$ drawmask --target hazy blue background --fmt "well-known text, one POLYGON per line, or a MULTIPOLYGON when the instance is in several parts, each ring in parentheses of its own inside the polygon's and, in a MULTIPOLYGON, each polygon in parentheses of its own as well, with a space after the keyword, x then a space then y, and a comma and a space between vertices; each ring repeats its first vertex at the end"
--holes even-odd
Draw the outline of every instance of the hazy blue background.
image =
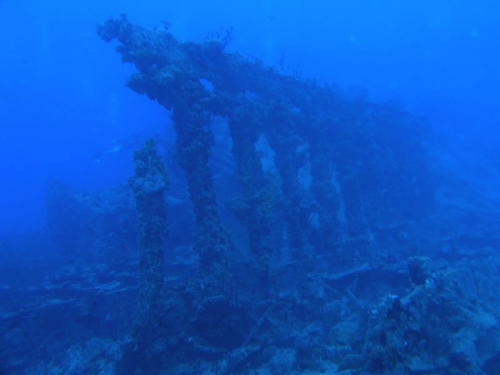
POLYGON ((101 41, 96 34, 96 24, 125 11, 131 21, 150 27, 169 21, 173 34, 182 40, 199 40, 220 27, 234 27, 234 39, 228 49, 263 59, 266 64, 277 65, 283 52, 290 64, 303 63, 303 75, 342 85, 367 87, 370 98, 377 100, 399 99, 412 111, 429 116, 433 124, 446 134, 460 135, 469 143, 468 150, 495 152, 499 137, 500 79, 500 2, 487 0, 465 1, 441 0, 410 2, 398 0, 327 0, 150 1, 122 2, 118 1, 0 0, 0 233, 44 228, 44 188, 49 178, 57 178, 69 184, 84 188, 108 187, 125 180, 131 173, 131 150, 101 154, 119 143, 112 143, 138 133, 164 132, 169 116, 160 106, 122 86, 133 68, 121 63, 112 46, 101 41), (94 161, 99 154, 101 162, 94 161))

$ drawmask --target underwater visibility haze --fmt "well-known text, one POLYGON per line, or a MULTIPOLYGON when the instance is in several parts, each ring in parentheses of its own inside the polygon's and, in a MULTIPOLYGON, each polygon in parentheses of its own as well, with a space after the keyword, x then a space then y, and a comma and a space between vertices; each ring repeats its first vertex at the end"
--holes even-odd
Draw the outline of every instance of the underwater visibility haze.
POLYGON ((0 374, 261 374, 500 374, 500 115, 500 3, 491 0, 405 2, 390 0, 323 1, 317 0, 202 1, 84 2, 1 0, 0 5, 0 298, 0 374))

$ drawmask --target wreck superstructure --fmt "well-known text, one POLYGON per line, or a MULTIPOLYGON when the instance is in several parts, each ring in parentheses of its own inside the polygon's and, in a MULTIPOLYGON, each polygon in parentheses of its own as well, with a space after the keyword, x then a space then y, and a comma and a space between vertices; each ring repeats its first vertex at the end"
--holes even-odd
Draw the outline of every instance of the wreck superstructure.
MULTIPOLYGON (((185 172, 196 225, 193 246, 199 256, 199 268, 191 283, 174 289, 165 290, 154 310, 158 326, 157 339, 168 337, 178 343, 174 352, 211 361, 226 360, 226 372, 237 371, 241 363, 231 361, 230 356, 243 350, 245 357, 262 354, 264 342, 272 337, 287 341, 285 333, 272 320, 293 322, 291 317, 270 318, 281 305, 294 309, 290 295, 310 295, 312 283, 321 295, 328 285, 316 275, 325 271, 338 273, 340 280, 365 272, 368 263, 374 265, 388 259, 388 252, 376 248, 384 241, 391 241, 413 220, 421 218, 432 209, 435 191, 422 142, 427 123, 393 104, 376 104, 360 96, 349 97, 333 87, 289 76, 235 53, 225 53, 225 41, 210 39, 200 42, 178 42, 166 28, 148 29, 132 24, 124 15, 98 26, 98 35, 106 41, 117 39, 122 61, 134 64, 137 70, 126 85, 139 94, 145 94, 170 111, 177 137, 175 159, 185 172), (225 120, 232 143, 233 170, 229 171, 239 187, 232 196, 219 196, 209 163, 215 143, 214 118, 225 120), (246 231, 249 251, 239 248, 225 227, 217 206, 221 200, 246 231), (272 155, 273 168, 264 168, 260 144, 265 144, 272 155), (168 316, 177 317, 174 324, 168 316)), ((322 320, 319 310, 303 307, 295 312, 301 324, 322 320)), ((142 343, 143 358, 151 358, 153 343, 142 343)), ((304 361, 316 361, 314 353, 304 352, 304 361)), ((151 370, 150 364, 143 363, 139 368, 151 370)))

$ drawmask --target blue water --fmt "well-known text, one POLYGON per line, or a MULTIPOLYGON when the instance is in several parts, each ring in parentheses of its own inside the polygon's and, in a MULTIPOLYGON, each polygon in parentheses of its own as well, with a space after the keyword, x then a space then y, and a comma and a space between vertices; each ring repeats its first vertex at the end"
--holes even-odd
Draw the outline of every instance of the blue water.
MULTIPOLYGON (((27 245, 12 238, 46 237, 47 230, 47 198, 49 182, 56 180, 77 190, 95 192, 126 184, 133 171, 132 153, 150 136, 163 140, 160 150, 174 179, 172 187, 181 186, 168 200, 174 213, 187 222, 186 227, 192 230, 185 183, 181 170, 169 156, 173 155, 175 133, 168 112, 158 104, 123 85, 135 70, 132 65, 122 63, 113 43, 105 43, 97 36, 96 27, 109 18, 125 13, 131 22, 149 28, 165 25, 179 41, 202 41, 211 33, 232 28, 232 38, 226 49, 300 79, 314 79, 320 84, 336 84, 348 97, 364 96, 372 102, 398 102, 410 112, 427 120, 432 130, 425 139, 425 147, 438 180, 454 181, 450 186, 472 188, 458 198, 443 191, 439 199, 452 201, 468 212, 461 228, 455 228, 457 238, 467 231, 468 223, 476 223, 483 213, 478 207, 497 207, 500 200, 500 174, 498 145, 500 141, 500 2, 491 0, 464 1, 426 0, 411 2, 395 0, 359 0, 343 1, 309 0, 203 1, 199 0, 122 2, 118 1, 0 0, 0 237, 9 239, 0 243, 0 253, 16 253, 18 246, 27 246, 40 258, 57 258, 60 250, 53 251, 51 245, 27 245)), ((122 339, 127 331, 123 326, 113 327, 108 318, 104 324, 114 340, 122 339)), ((175 245, 190 247, 191 237, 174 231, 171 235, 175 245)), ((16 267, 29 273, 19 258, 3 268, 4 275, 16 274, 16 267)), ((23 300, 0 310, 4 314, 31 303, 23 300)), ((32 270, 34 283, 55 270, 32 270)), ((238 244, 241 228, 231 228, 234 242, 238 244)), ((484 233, 474 233, 475 237, 493 237, 489 227, 484 233)), ((219 138, 216 150, 231 150, 219 138)), ((438 232, 448 239, 450 227, 438 232)), ((486 244, 498 253, 495 241, 486 244)), ((225 185, 214 178, 217 190, 225 185)), ((52 348, 56 353, 68 348, 52 348)))

